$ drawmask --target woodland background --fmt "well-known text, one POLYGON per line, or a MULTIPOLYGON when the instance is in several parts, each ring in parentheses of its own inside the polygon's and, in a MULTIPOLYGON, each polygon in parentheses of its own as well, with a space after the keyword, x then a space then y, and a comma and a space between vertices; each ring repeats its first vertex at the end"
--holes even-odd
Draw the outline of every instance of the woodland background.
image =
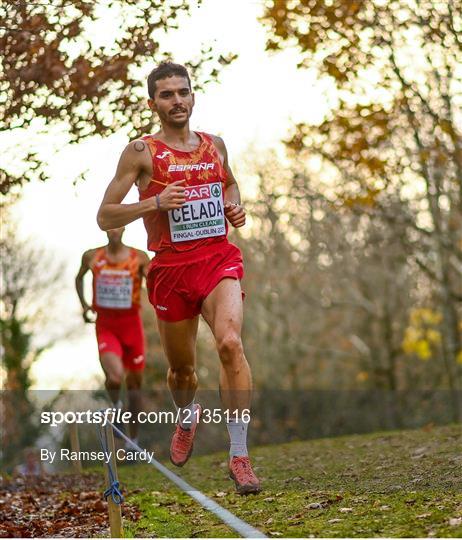
MULTIPOLYGON (((257 440, 271 443, 274 425, 285 428, 283 437, 293 438, 461 420, 462 410, 462 9, 461 1, 373 0, 313 0, 289 1, 265 0, 260 22, 267 34, 267 54, 295 47, 299 54, 298 70, 317 68, 319 84, 332 84, 337 91, 321 124, 293 124, 282 155, 274 151, 259 155, 239 170, 239 183, 255 182, 255 196, 245 201, 250 225, 231 236, 244 252, 246 269, 244 342, 254 375, 257 440)), ((156 122, 147 109, 139 75, 146 58, 162 60, 153 31, 175 25, 177 14, 190 10, 192 2, 114 1, 106 4, 130 11, 111 52, 95 48, 85 33, 85 23, 97 17, 98 2, 55 0, 48 2, 4 2, 0 8, 0 47, 3 52, 0 85, 0 131, 8 133, 26 129, 34 119, 43 118, 43 138, 51 127, 59 126, 70 145, 127 128, 130 138, 153 130, 156 122)), ((4 149, 0 172, 2 200, 2 284, 1 313, 3 394, 3 458, 11 459, 17 447, 33 443, 40 431, 36 421, 37 405, 31 393, 30 368, 47 346, 37 346, 35 339, 47 321, 62 266, 44 246, 31 245, 15 236, 14 208, 26 183, 48 181, 47 164, 25 146, 4 149)), ((207 84, 220 76, 236 58, 231 50, 228 55, 216 55, 212 45, 187 66, 194 72, 197 92, 207 92, 207 84)), ((150 357, 157 359, 146 370, 146 388, 164 389, 166 368, 150 306, 146 303, 144 311, 150 357)), ((200 387, 213 390, 217 387, 218 363, 209 331, 202 326, 198 346, 200 387)))

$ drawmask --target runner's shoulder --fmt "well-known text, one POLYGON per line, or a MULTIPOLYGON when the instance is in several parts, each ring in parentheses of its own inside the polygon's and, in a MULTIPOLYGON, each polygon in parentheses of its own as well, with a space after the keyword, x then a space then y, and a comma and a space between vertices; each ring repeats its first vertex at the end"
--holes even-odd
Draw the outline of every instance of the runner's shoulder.
POLYGON ((99 246, 101 247, 92 248, 85 251, 82 256, 82 262, 89 264, 99 250, 100 250, 105 247, 103 246, 99 246))
POLYGON ((131 158, 141 157, 147 153, 149 154, 149 149, 147 144, 142 138, 138 138, 129 142, 125 148, 123 153, 129 154, 131 158))
POLYGON ((225 150, 226 152, 226 147, 223 138, 217 135, 211 134, 207 134, 208 136, 212 138, 212 140, 217 147, 224 152, 225 150))
POLYGON ((207 134, 211 137, 214 144, 217 149, 222 156, 224 161, 225 166, 227 164, 228 156, 227 150, 224 141, 222 137, 215 135, 211 134, 207 134))

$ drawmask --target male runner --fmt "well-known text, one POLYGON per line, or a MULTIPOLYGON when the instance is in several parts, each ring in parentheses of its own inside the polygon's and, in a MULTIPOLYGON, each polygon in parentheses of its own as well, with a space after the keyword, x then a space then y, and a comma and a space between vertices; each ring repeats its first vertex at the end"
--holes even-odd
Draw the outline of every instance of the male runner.
MULTIPOLYGON (((140 312, 140 293, 142 278, 146 275, 150 259, 145 253, 122 243, 123 227, 107 230, 108 242, 106 246, 88 250, 83 254, 81 266, 75 280, 76 288, 82 306, 84 322, 93 322, 89 316, 90 312, 96 313, 96 334, 100 356, 100 362, 106 376, 105 385, 114 407, 120 409, 122 405, 120 399, 120 390, 125 375, 129 409, 136 421, 140 407, 140 391, 145 363, 144 336, 140 312), (85 300, 83 281, 85 275, 90 269, 93 275, 93 298, 91 307, 85 300)), ((137 440, 138 423, 129 422, 131 438, 137 440)))
POLYGON ((223 140, 215 136, 190 130, 189 121, 194 104, 189 75, 183 66, 167 62, 154 69, 148 77, 149 107, 160 117, 161 129, 156 133, 131 142, 122 153, 115 176, 108 186, 98 214, 98 223, 103 230, 122 226, 142 217, 148 234, 148 249, 157 253, 150 265, 147 281, 150 300, 155 309, 162 343, 169 362, 168 385, 179 413, 179 421, 172 439, 170 453, 171 461, 178 466, 184 465, 191 454, 197 425, 202 409, 194 400, 198 381, 195 370, 198 321, 201 313, 212 330, 221 362, 220 375, 220 393, 225 411, 229 411, 230 458, 229 463, 230 476, 235 482, 238 493, 254 493, 260 491, 260 484, 250 465, 246 443, 248 420, 245 413, 250 408, 251 374, 243 349, 241 334, 243 310, 240 280, 244 274, 241 251, 227 240, 227 219, 235 228, 245 225, 245 212, 240 203, 239 189, 228 162, 227 152, 223 140), (121 204, 134 182, 138 186, 140 202, 131 204, 121 204))

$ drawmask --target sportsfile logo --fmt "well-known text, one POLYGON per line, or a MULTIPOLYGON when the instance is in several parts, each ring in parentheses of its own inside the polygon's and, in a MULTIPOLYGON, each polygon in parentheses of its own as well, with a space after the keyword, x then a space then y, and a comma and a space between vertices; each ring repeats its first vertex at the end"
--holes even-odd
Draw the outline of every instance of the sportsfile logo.
POLYGON ((213 170, 215 166, 215 163, 209 163, 204 162, 196 164, 173 164, 168 167, 168 172, 176 172, 200 170, 213 170))

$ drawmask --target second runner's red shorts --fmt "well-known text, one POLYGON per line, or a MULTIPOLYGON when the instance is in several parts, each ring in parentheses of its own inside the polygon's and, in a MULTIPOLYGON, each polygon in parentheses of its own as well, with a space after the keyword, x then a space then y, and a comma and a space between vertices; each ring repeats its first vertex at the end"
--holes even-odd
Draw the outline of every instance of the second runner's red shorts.
POLYGON ((113 314, 98 313, 96 324, 96 331, 99 353, 100 355, 110 352, 115 354, 122 359, 124 368, 129 371, 139 371, 143 370, 145 366, 144 333, 140 314, 138 312, 129 314, 119 313, 113 314))
POLYGON ((150 265, 147 281, 149 300, 154 307, 158 318, 168 322, 176 322, 186 319, 194 318, 201 313, 202 303, 222 279, 229 278, 241 280, 244 274, 242 254, 238 247, 226 241, 204 246, 191 252, 160 255, 153 258, 150 265))

